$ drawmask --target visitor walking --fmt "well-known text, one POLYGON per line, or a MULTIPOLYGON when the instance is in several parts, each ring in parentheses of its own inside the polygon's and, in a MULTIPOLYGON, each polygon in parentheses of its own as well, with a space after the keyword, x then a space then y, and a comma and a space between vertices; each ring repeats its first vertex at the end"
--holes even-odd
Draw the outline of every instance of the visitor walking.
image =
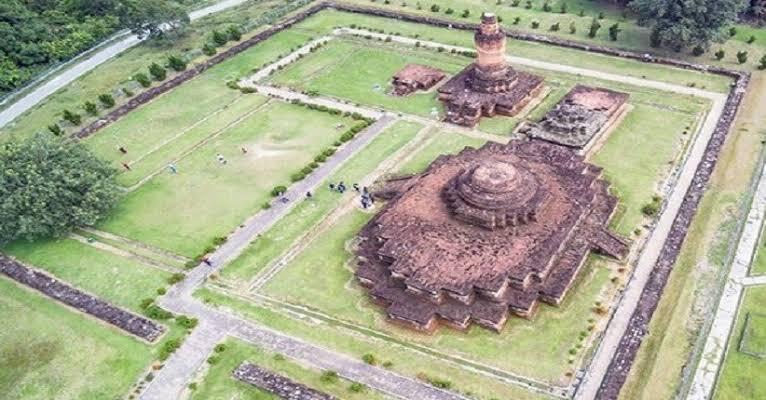
POLYGON ((122 146, 121 146, 117 149, 123 154, 127 154, 127 150, 122 146))
POLYGON ((129 164, 125 162, 123 162, 122 165, 126 171, 131 171, 131 168, 129 164))
POLYGON ((307 191, 306 194, 307 199, 311 199, 313 196, 311 192, 312 191, 307 191))
POLYGON ((243 147, 241 147, 241 151, 243 154, 247 154, 248 152, 247 148, 243 147))
POLYGON ((360 188, 358 184, 359 183, 355 183, 352 185, 354 189, 358 194, 360 192, 360 188))
POLYGON ((227 161, 222 154, 218 153, 216 156, 216 157, 218 161, 221 165, 226 165, 227 163, 227 161))
POLYGON ((167 165, 167 167, 171 174, 177 174, 178 172, 176 165, 172 163, 171 163, 167 165))

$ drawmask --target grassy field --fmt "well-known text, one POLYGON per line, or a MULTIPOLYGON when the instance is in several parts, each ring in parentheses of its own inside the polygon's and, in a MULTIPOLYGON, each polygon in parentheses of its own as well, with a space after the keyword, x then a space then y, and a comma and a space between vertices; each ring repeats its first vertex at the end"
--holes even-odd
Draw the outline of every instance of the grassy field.
POLYGON ((6 279, 0 277, 0 319, 7 322, 0 332, 0 390, 3 399, 46 400, 50 399, 71 400, 95 400, 121 398, 154 358, 152 347, 145 344, 37 294, 23 289, 6 279))
POLYGON ((751 178, 758 161, 766 131, 763 127, 766 120, 764 97, 760 95, 766 88, 766 76, 762 73, 755 73, 750 91, 743 104, 733 129, 723 149, 716 169, 690 229, 680 255, 649 329, 650 334, 646 337, 630 376, 621 394, 622 399, 636 399, 649 400, 672 397, 677 389, 682 369, 690 362, 689 358, 695 344, 701 345, 697 338, 706 315, 713 310, 716 288, 724 281, 727 270, 724 264, 725 254, 729 249, 734 232, 732 223, 744 218, 742 209, 751 183, 751 178))
POLYGON ((355 194, 351 191, 342 196, 326 189, 328 183, 344 181, 349 185, 359 181, 374 170, 377 165, 390 156, 415 137, 416 133, 423 127, 419 124, 404 122, 399 122, 387 129, 367 146, 355 155, 321 185, 310 201, 304 201, 298 205, 272 228, 260 236, 233 262, 221 272, 224 278, 243 283, 247 281, 282 253, 329 212, 355 194))
POLYGON ((141 299, 156 297, 156 290, 168 286, 166 281, 170 273, 153 268, 132 260, 118 256, 71 239, 62 239, 35 243, 19 242, 6 246, 2 251, 11 255, 22 261, 47 272, 74 286, 120 306, 139 312, 141 299))
POLYGON ((766 236, 762 231, 759 243, 759 249, 756 253, 752 264, 750 268, 750 275, 762 275, 766 273, 766 251, 762 250, 766 247, 766 236))
POLYGON ((480 147, 486 142, 483 140, 466 136, 456 133, 445 131, 438 131, 429 141, 425 146, 414 154, 411 158, 401 165, 394 173, 403 175, 420 173, 432 162, 439 156, 445 154, 456 154, 466 147, 480 147))
POLYGON ((207 288, 203 288, 195 292, 195 296, 207 304, 231 311, 282 332, 287 332, 291 335, 361 360, 363 354, 373 354, 381 363, 388 362, 388 368, 395 372, 412 377, 421 374, 434 378, 449 379, 453 384, 452 390, 467 394, 472 398, 480 400, 502 399, 529 400, 552 399, 549 397, 534 393, 522 387, 506 384, 488 377, 420 353, 415 353, 404 347, 408 345, 384 338, 376 338, 340 327, 332 323, 310 320, 298 320, 285 316, 283 312, 277 312, 231 296, 207 288))
MULTIPOLYGON (((751 312, 751 329, 763 333, 766 328, 766 319, 753 316, 757 314, 765 314, 766 310, 763 306, 766 302, 766 288, 760 287, 751 287, 746 290, 741 304, 736 322, 730 338, 724 364, 718 379, 717 386, 713 398, 721 400, 748 399, 757 399, 766 397, 766 383, 760 378, 766 370, 766 360, 739 351, 740 341, 744 332, 746 316, 751 312)), ((759 347, 751 341, 747 344, 751 347, 759 347)), ((761 345, 758 351, 766 351, 761 345)))
POLYGON ((275 353, 271 353, 253 345, 237 340, 230 339, 224 342, 225 349, 214 356, 220 360, 210 367, 201 383, 192 394, 191 399, 195 400, 218 399, 244 399, 277 400, 277 397, 255 387, 238 381, 231 376, 232 371, 244 362, 249 362, 289 378, 294 381, 344 400, 381 400, 385 398, 376 391, 366 388, 359 392, 349 390, 350 382, 341 378, 331 382, 324 382, 321 378, 322 371, 310 368, 275 353))
POLYGON ((128 195, 100 228, 136 240, 190 257, 195 256, 216 237, 226 235, 249 216, 255 214, 270 197, 271 188, 279 184, 287 184, 291 175, 313 160, 314 156, 337 140, 342 131, 335 126, 341 123, 348 126, 353 120, 281 102, 273 102, 224 132, 176 163, 178 170, 177 175, 164 171, 128 195), (216 160, 217 154, 223 155, 228 162, 223 166, 216 160), (240 151, 243 147, 248 150, 245 155, 240 151))
MULTIPOLYGON (((508 29, 552 36, 583 42, 641 51, 700 63, 721 65, 731 68, 741 68, 754 69, 759 59, 766 51, 766 30, 742 24, 736 25, 737 34, 723 43, 711 43, 711 51, 697 57, 692 55, 690 48, 677 52, 666 49, 657 49, 650 46, 650 29, 638 26, 634 15, 626 14, 619 8, 607 3, 587 0, 548 0, 553 10, 547 13, 543 9, 543 5, 546 0, 532 0, 532 9, 525 9, 526 1, 521 1, 518 7, 511 7, 511 0, 503 0, 499 2, 495 0, 446 0, 437 2, 441 7, 439 13, 430 12, 431 3, 420 2, 424 5, 421 10, 409 2, 407 7, 401 7, 402 2, 392 1, 390 5, 386 5, 380 0, 373 5, 379 7, 461 21, 467 21, 461 17, 463 10, 470 10, 469 20, 475 20, 484 11, 492 11, 502 18, 504 24, 508 29), (595 38, 587 37, 588 29, 594 17, 598 17, 603 12, 604 18, 599 21, 602 26, 595 38), (621 30, 618 42, 609 39, 608 27, 617 22, 621 30), (749 62, 743 65, 738 64, 735 56, 738 51, 748 51, 750 55, 749 62), (717 61, 713 54, 719 49, 725 50, 727 56, 721 61, 717 61), (569 27, 573 21, 577 29, 575 34, 570 34, 569 27), (560 23, 560 31, 553 31, 549 28, 555 23, 560 23), (561 13, 561 3, 567 3, 567 13, 561 13), (533 21, 539 22, 539 29, 533 29, 531 25, 533 21), (751 36, 756 36, 756 41, 751 44, 746 43, 751 36), (456 10, 451 16, 444 13, 450 8, 456 10), (515 17, 521 18, 518 24, 512 24, 515 17)), ((368 0, 342 0, 346 2, 371 6, 368 0)))

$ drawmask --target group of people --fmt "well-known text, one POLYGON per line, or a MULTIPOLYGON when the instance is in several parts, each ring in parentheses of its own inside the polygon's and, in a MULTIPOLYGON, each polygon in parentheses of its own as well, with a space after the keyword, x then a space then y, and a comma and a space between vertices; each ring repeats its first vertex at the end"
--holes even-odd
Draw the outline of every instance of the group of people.
MULTIPOLYGON (((227 165, 228 161, 221 153, 216 154, 216 159, 220 165, 227 165)), ((178 170, 177 166, 173 162, 166 165, 168 170, 172 174, 177 174, 178 170)), ((128 162, 122 162, 123 167, 127 172, 133 170, 128 162)), ((123 146, 119 146, 118 149, 119 152, 124 155, 128 153, 127 149, 123 146)), ((247 155, 248 151, 245 147, 241 147, 241 152, 247 155)))
MULTIPOLYGON (((375 200, 374 197, 367 187, 360 187, 357 183, 353 183, 352 188, 358 193, 360 193, 360 201, 363 208, 366 209, 372 206, 375 200)), ((336 191, 342 194, 347 190, 347 188, 344 182, 342 180, 337 184, 333 183, 329 183, 329 189, 332 191, 336 191)))

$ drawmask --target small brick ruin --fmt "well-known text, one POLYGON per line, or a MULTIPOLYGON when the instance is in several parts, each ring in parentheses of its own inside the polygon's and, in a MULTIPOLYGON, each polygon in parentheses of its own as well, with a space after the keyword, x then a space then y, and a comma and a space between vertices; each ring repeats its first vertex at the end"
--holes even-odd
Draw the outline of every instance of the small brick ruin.
POLYGON ((476 126, 482 116, 492 117, 498 114, 509 116, 517 115, 532 99, 539 95, 543 87, 543 77, 515 70, 506 62, 506 34, 500 26, 496 16, 486 12, 482 17, 480 26, 475 33, 474 40, 477 53, 477 60, 467 67, 439 88, 439 100, 445 104, 445 121, 471 127, 476 126))
POLYGON ((419 90, 424 91, 428 91, 445 77, 445 73, 438 69, 420 64, 408 64, 401 70, 394 75, 392 79, 392 83, 393 87, 392 94, 396 96, 407 96, 419 90))
POLYGON ((519 132, 531 137, 570 147, 587 151, 601 135, 608 131, 627 110, 628 94, 601 88, 595 88, 581 85, 577 85, 550 111, 538 123, 527 123, 520 128, 519 132))
POLYGON ((237 368, 232 373, 235 379, 254 386, 273 394, 282 399, 289 400, 336 400, 336 398, 328 394, 315 390, 277 374, 269 371, 247 362, 244 362, 237 368))
POLYGON ((46 274, 32 269, 6 256, 0 255, 0 272, 12 279, 22 284, 38 291, 52 298, 77 309, 133 335, 150 342, 156 341, 165 331, 164 327, 146 318, 137 315, 112 305, 96 297, 81 291, 46 274))
POLYGON ((506 145, 491 142, 478 149, 467 148, 457 155, 438 157, 424 173, 408 178, 389 181, 377 194, 391 200, 360 232, 357 249, 358 263, 356 276, 375 301, 385 307, 390 320, 421 331, 433 331, 441 322, 458 329, 465 329, 472 323, 497 331, 502 329, 509 313, 528 318, 534 314, 540 300, 558 306, 570 288, 588 253, 594 251, 622 260, 629 250, 628 242, 606 229, 618 201, 608 191, 608 183, 600 178, 602 171, 568 148, 537 140, 525 141, 515 140, 506 145))

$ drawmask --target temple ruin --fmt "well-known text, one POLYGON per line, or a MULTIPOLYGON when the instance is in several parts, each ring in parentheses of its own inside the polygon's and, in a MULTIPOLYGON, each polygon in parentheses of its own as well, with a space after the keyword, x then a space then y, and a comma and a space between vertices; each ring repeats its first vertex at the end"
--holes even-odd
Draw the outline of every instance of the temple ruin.
POLYGON ((467 67, 439 88, 439 100, 444 103, 446 121, 461 125, 472 127, 477 124, 482 116, 491 117, 497 115, 515 116, 533 99, 539 95, 543 87, 543 77, 515 70, 506 62, 506 34, 500 26, 496 16, 490 13, 483 13, 479 27, 475 33, 474 40, 477 53, 477 60, 467 67))
POLYGON ((540 300, 556 306, 560 304, 591 250, 622 260, 629 250, 627 242, 607 229, 607 224, 618 202, 608 191, 608 183, 600 178, 602 170, 567 148, 538 140, 526 141, 515 140, 506 145, 491 142, 478 149, 467 148, 457 155, 438 157, 424 173, 412 177, 388 181, 377 193, 390 200, 360 233, 357 248, 358 264, 356 276, 375 301, 383 306, 391 320, 421 331, 433 331, 441 323, 464 330, 472 323, 497 331, 501 330, 510 312, 523 317, 532 317, 540 300))
POLYGON ((428 66, 417 64, 409 64, 393 76, 392 81, 393 90, 392 94, 396 96, 407 96, 419 90, 424 91, 428 91, 444 78, 445 74, 441 70, 428 66))
POLYGON ((527 123, 521 126, 518 131, 532 138, 536 138, 586 151, 605 133, 610 130, 627 111, 628 94, 605 89, 577 85, 550 111, 538 123, 527 123))

